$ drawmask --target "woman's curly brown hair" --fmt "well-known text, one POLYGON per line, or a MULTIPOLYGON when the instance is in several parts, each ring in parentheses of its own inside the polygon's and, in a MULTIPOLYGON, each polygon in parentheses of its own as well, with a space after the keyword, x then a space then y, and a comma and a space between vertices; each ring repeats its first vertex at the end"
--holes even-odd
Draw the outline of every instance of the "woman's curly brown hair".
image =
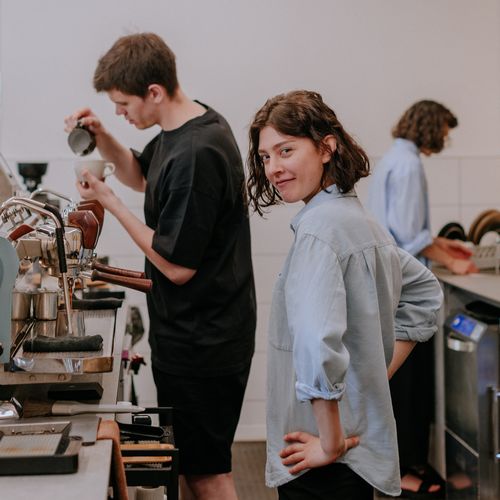
POLYGON ((369 175, 369 159, 364 151, 344 129, 336 117, 335 112, 324 103, 320 94, 311 91, 299 90, 276 96, 267 100, 263 107, 257 112, 250 126, 249 135, 249 151, 247 159, 248 173, 247 187, 250 203, 259 215, 263 215, 265 208, 281 203, 282 199, 279 193, 266 177, 263 164, 259 152, 260 131, 267 126, 271 126, 282 134, 311 139, 319 150, 324 150, 325 146, 323 140, 326 136, 333 135, 336 141, 336 147, 329 162, 325 164, 320 186, 324 189, 334 182, 341 193, 351 191, 358 180, 369 175))
POLYGON ((414 142, 419 149, 424 149, 432 153, 439 153, 444 147, 445 135, 445 127, 454 128, 458 125, 458 120, 449 109, 437 102, 430 100, 422 100, 412 105, 402 116, 392 131, 393 138, 402 138, 414 142))

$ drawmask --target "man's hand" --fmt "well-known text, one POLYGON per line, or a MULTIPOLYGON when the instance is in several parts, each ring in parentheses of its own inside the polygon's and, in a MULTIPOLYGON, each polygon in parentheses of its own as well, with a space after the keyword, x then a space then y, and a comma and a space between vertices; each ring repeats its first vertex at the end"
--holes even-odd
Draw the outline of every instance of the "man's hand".
POLYGON ((292 444, 288 445, 280 452, 280 456, 284 465, 292 465, 289 470, 290 474, 295 474, 306 469, 320 467, 332 463, 347 452, 351 448, 356 447, 359 443, 359 437, 351 437, 345 438, 341 435, 333 449, 329 450, 324 450, 318 437, 305 432, 292 432, 284 435, 284 440, 292 444))
POLYGON ((94 135, 98 136, 105 131, 99 118, 94 114, 90 108, 81 108, 76 111, 72 114, 68 116, 64 119, 65 127, 65 131, 69 133, 76 126, 78 122, 83 126, 87 127, 94 135))
POLYGON ((83 170, 82 175, 85 182, 83 183, 77 182, 77 188, 80 194, 83 199, 94 199, 99 201, 104 208, 112 212, 116 202, 118 199, 112 189, 105 184, 104 180, 99 179, 86 170, 83 170))

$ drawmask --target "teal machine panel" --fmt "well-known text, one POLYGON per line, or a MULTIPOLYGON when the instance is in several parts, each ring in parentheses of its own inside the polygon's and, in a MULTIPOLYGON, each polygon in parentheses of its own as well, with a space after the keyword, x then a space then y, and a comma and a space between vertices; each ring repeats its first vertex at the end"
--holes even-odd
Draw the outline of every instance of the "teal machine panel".
POLYGON ((18 272, 19 260, 11 242, 0 236, 0 347, 0 364, 9 362, 9 358, 11 342, 11 314, 12 292, 18 272))

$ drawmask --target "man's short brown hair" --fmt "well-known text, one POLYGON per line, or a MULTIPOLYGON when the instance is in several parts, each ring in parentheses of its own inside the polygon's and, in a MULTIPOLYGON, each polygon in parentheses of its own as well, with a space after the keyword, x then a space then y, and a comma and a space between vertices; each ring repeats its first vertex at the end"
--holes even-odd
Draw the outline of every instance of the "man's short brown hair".
POLYGON ((163 86, 171 98, 178 88, 178 83, 176 71, 175 55, 160 37, 153 33, 140 33, 121 37, 114 44, 100 59, 94 74, 93 82, 96 92, 115 90, 131 95, 135 95, 144 98, 151 84, 157 84, 163 86))

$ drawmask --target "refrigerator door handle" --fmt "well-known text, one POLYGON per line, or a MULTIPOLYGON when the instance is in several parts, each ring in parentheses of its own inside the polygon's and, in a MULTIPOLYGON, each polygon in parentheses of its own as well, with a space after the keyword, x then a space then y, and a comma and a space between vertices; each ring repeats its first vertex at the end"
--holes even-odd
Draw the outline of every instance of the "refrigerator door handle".
POLYGON ((500 455, 499 432, 499 402, 500 393, 497 387, 491 385, 489 388, 490 397, 491 419, 491 430, 492 442, 493 458, 496 462, 500 462, 500 455))

